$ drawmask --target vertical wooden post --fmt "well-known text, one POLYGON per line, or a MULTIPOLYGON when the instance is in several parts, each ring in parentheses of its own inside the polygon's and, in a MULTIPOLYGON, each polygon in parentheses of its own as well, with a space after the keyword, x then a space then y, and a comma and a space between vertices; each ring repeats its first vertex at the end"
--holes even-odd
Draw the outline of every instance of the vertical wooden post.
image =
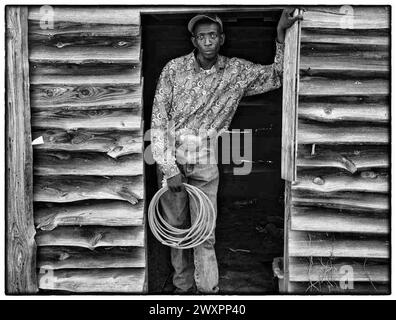
MULTIPOLYGON (((298 91, 299 73, 300 30, 300 21, 298 21, 286 31, 285 42, 283 81, 282 124, 282 138, 281 173, 282 178, 289 181, 294 181, 296 178, 296 157, 297 149, 296 142, 297 120, 298 91)), ((299 10, 295 9, 294 16, 299 15, 299 10)))
POLYGON ((31 126, 29 86, 28 41, 28 8, 24 6, 6 6, 6 99, 7 103, 6 108, 6 206, 7 235, 6 240, 6 294, 24 294, 37 292, 35 231, 33 217, 33 155, 31 142, 31 126))

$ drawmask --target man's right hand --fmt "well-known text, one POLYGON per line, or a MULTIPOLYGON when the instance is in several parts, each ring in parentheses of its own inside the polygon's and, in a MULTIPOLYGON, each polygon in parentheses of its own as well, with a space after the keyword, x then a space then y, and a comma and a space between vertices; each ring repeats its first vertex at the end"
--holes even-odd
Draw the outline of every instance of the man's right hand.
POLYGON ((183 174, 179 173, 178 174, 172 177, 167 179, 167 185, 169 189, 172 192, 181 192, 185 188, 182 182, 182 175, 183 174))

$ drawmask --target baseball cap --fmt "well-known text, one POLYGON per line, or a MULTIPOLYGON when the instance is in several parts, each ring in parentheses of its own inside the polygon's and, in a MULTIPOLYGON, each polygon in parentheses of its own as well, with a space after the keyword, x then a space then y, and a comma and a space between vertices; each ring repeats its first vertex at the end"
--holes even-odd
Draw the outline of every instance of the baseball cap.
POLYGON ((212 20, 213 22, 218 23, 220 27, 220 31, 223 32, 223 25, 221 20, 216 14, 208 13, 202 13, 204 14, 199 14, 195 16, 189 21, 188 26, 188 31, 189 29, 190 33, 193 33, 194 26, 199 20, 206 19, 212 20))

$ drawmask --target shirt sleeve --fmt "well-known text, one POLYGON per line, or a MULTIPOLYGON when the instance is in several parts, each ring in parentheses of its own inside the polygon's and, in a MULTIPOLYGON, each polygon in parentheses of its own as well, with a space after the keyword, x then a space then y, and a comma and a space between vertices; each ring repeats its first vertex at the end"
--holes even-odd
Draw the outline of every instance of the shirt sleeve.
POLYGON ((276 41, 276 54, 274 59, 274 63, 270 65, 255 64, 249 61, 247 63, 244 69, 246 73, 247 81, 247 86, 244 92, 244 96, 249 96, 263 93, 272 90, 279 88, 282 84, 283 78, 283 71, 284 49, 284 43, 280 43, 276 41))
POLYGON ((173 92, 172 72, 169 61, 163 69, 158 80, 153 104, 150 136, 151 134, 151 148, 154 160, 157 162, 166 179, 171 177, 177 175, 180 171, 176 163, 175 150, 175 144, 171 134, 174 129, 170 120, 170 111, 172 103, 173 92))

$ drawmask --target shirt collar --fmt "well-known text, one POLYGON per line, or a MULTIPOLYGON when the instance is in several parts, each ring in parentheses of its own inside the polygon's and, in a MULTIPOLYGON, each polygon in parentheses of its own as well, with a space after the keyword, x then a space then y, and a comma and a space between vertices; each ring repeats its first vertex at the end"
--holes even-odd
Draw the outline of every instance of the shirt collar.
MULTIPOLYGON (((199 72, 201 67, 196 57, 196 55, 198 52, 199 51, 195 48, 190 54, 190 58, 189 60, 191 61, 192 67, 195 72, 199 72)), ((218 54, 217 59, 214 65, 216 69, 216 71, 219 71, 225 68, 225 63, 224 56, 218 54)))

